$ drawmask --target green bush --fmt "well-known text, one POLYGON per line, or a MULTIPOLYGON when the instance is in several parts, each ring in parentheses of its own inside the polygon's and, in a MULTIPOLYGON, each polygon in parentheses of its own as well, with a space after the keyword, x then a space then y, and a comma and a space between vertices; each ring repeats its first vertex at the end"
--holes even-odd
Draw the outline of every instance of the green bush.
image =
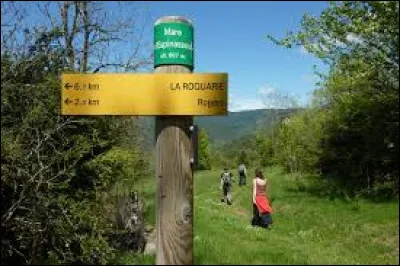
MULTIPOLYGON (((31 264, 49 263, 60 264, 104 264, 113 258, 115 250, 110 244, 106 236, 108 231, 113 230, 112 220, 108 214, 113 207, 110 192, 117 182, 126 182, 127 186, 134 187, 135 182, 145 175, 147 163, 139 151, 118 148, 119 143, 132 124, 132 119, 121 117, 65 117, 59 115, 60 99, 60 81, 57 76, 50 73, 36 73, 34 80, 30 79, 30 69, 19 65, 19 62, 10 62, 16 66, 6 72, 15 71, 12 76, 2 75, 1 86, 1 196, 2 233, 1 250, 2 263, 31 264)), ((6 63, 2 58, 2 69, 6 63)))
POLYGON ((394 181, 387 181, 383 180, 375 184, 371 191, 370 196, 376 201, 385 201, 394 199, 398 199, 399 191, 399 184, 394 181))

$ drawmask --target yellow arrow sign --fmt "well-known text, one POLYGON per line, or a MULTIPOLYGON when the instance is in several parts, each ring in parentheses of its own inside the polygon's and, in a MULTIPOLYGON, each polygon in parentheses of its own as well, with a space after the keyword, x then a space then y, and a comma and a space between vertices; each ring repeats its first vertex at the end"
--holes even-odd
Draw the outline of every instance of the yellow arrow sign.
POLYGON ((68 115, 227 115, 227 81, 228 77, 226 73, 152 73, 144 74, 62 74, 62 82, 61 115, 68 115))

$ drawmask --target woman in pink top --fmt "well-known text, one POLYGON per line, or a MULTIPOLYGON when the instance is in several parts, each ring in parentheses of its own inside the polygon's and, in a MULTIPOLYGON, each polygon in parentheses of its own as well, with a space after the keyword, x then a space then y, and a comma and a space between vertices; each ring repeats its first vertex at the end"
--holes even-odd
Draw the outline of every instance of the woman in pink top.
POLYGON ((253 193, 252 197, 253 201, 253 214, 252 225, 259 225, 266 228, 270 228, 272 223, 272 219, 271 215, 273 211, 271 206, 266 192, 267 184, 267 180, 264 180, 264 177, 261 171, 257 169, 255 178, 253 180, 253 193))

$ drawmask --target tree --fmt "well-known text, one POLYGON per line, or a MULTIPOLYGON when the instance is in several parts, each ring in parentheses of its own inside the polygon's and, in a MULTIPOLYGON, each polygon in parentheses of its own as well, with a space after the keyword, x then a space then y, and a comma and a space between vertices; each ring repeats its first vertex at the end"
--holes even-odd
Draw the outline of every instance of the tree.
POLYGON ((248 166, 249 164, 249 162, 247 154, 243 149, 240 153, 239 157, 238 158, 238 165, 240 164, 244 164, 248 166))
MULTIPOLYGON (((294 96, 287 93, 279 92, 278 90, 269 88, 265 90, 261 90, 260 96, 262 101, 265 108, 270 110, 268 113, 268 117, 267 119, 268 123, 264 125, 264 131, 268 137, 271 142, 265 145, 271 144, 272 153, 275 154, 277 151, 277 147, 276 132, 279 125, 282 119, 286 117, 292 110, 296 110, 299 106, 298 99, 294 96)), ((261 154, 269 153, 266 151, 261 151, 261 154)), ((262 133, 262 127, 261 129, 258 134, 262 133)))
POLYGON ((201 128, 199 134, 199 149, 198 154, 199 152, 198 170, 207 170, 211 169, 211 157, 209 145, 209 139, 207 134, 204 128, 201 128))
POLYGON ((301 45, 310 53, 321 59, 331 67, 334 67, 344 57, 357 57, 365 59, 372 65, 376 63, 386 65, 387 69, 392 71, 398 68, 399 51, 398 42, 399 3, 394 1, 337 1, 333 2, 329 2, 330 6, 324 10, 317 19, 307 14, 302 17, 301 28, 297 33, 291 33, 280 41, 269 35, 267 37, 275 43, 289 48, 295 45, 301 45))
POLYGON ((315 92, 316 100, 327 114, 324 124, 323 152, 320 158, 321 168, 325 173, 335 175, 350 191, 355 192, 365 189, 370 193, 382 187, 385 195, 390 198, 398 193, 398 160, 399 148, 398 144, 399 106, 399 64, 399 3, 388 1, 364 1, 360 2, 350 1, 343 2, 330 2, 330 6, 322 12, 320 16, 315 18, 308 15, 303 16, 301 28, 297 33, 291 33, 281 41, 269 36, 272 41, 286 47, 301 45, 310 53, 323 60, 330 68, 328 73, 321 76, 320 88, 315 92))
POLYGON ((318 169, 320 160, 322 153, 321 141, 324 136, 323 121, 326 119, 323 111, 319 109, 307 109, 309 110, 304 110, 284 120, 279 127, 278 136, 278 148, 275 155, 277 160, 288 170, 292 173, 300 171, 303 172, 313 172, 318 169))
MULTIPOLYGON (((40 53, 44 47, 57 47, 63 53, 58 56, 63 58, 66 69, 81 72, 91 72, 95 73, 106 70, 121 71, 125 72, 142 70, 152 66, 152 54, 149 48, 147 51, 142 35, 147 21, 142 7, 133 2, 117 2, 109 3, 98 1, 53 1, 51 2, 36 2, 28 3, 8 2, 2 3, 2 14, 5 22, 2 26, 2 50, 12 51, 18 57, 25 57, 25 51, 40 53), (21 27, 21 23, 31 10, 38 11, 38 17, 35 19, 36 23, 28 28, 21 27), (24 34, 24 39, 17 38, 17 34, 24 34), (119 45, 123 46, 128 49, 115 49, 119 45), (113 10, 118 13, 118 18, 112 15, 113 10), (17 15, 19 20, 14 19, 17 15)), ((37 61, 31 61, 30 65, 34 65, 37 61)))
POLYGON ((258 165, 262 167, 271 166, 274 162, 274 152, 272 146, 272 139, 271 135, 267 134, 266 134, 262 131, 258 132, 257 132, 255 140, 256 160, 258 161, 258 165))
POLYGON ((24 29, 19 28, 30 3, 2 2, 1 9, 6 18, 2 17, 1 84, 1 199, 2 232, 1 253, 3 263, 30 264, 53 263, 106 264, 115 254, 115 250, 108 236, 109 232, 114 230, 110 217, 105 214, 110 206, 110 192, 115 184, 126 178, 140 178, 147 167, 141 160, 140 151, 124 147, 127 129, 135 128, 135 121, 127 117, 64 117, 59 114, 60 98, 60 75, 63 71, 78 72, 94 71, 106 63, 97 58, 96 50, 91 49, 100 43, 106 46, 116 41, 119 34, 123 34, 123 29, 111 31, 107 25, 98 20, 99 6, 92 2, 48 2, 36 3, 50 21, 50 26, 34 26, 24 29), (59 15, 50 12, 50 5, 59 6, 59 15))

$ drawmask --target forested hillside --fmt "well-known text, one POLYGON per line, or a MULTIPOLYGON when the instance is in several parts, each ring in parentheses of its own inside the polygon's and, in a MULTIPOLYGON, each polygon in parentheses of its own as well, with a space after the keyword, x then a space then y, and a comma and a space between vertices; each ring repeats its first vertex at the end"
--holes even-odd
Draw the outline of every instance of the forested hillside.
MULTIPOLYGON (((207 132, 211 142, 222 143, 239 139, 247 135, 254 135, 258 127, 259 128, 264 128, 273 124, 273 119, 283 119, 299 109, 262 109, 258 110, 252 110, 236 112, 228 112, 228 116, 194 116, 194 123, 207 132)), ((155 121, 153 117, 139 117, 139 125, 141 129, 143 144, 147 147, 152 147, 154 144, 154 133, 155 121)))
POLYGON ((252 110, 236 112, 229 112, 227 116, 219 116, 205 117, 199 116, 195 118, 195 122, 200 127, 205 129, 212 141, 229 141, 241 138, 243 136, 255 133, 257 128, 264 127, 272 124, 272 119, 283 119, 296 110, 288 109, 262 109, 258 110, 252 110))

